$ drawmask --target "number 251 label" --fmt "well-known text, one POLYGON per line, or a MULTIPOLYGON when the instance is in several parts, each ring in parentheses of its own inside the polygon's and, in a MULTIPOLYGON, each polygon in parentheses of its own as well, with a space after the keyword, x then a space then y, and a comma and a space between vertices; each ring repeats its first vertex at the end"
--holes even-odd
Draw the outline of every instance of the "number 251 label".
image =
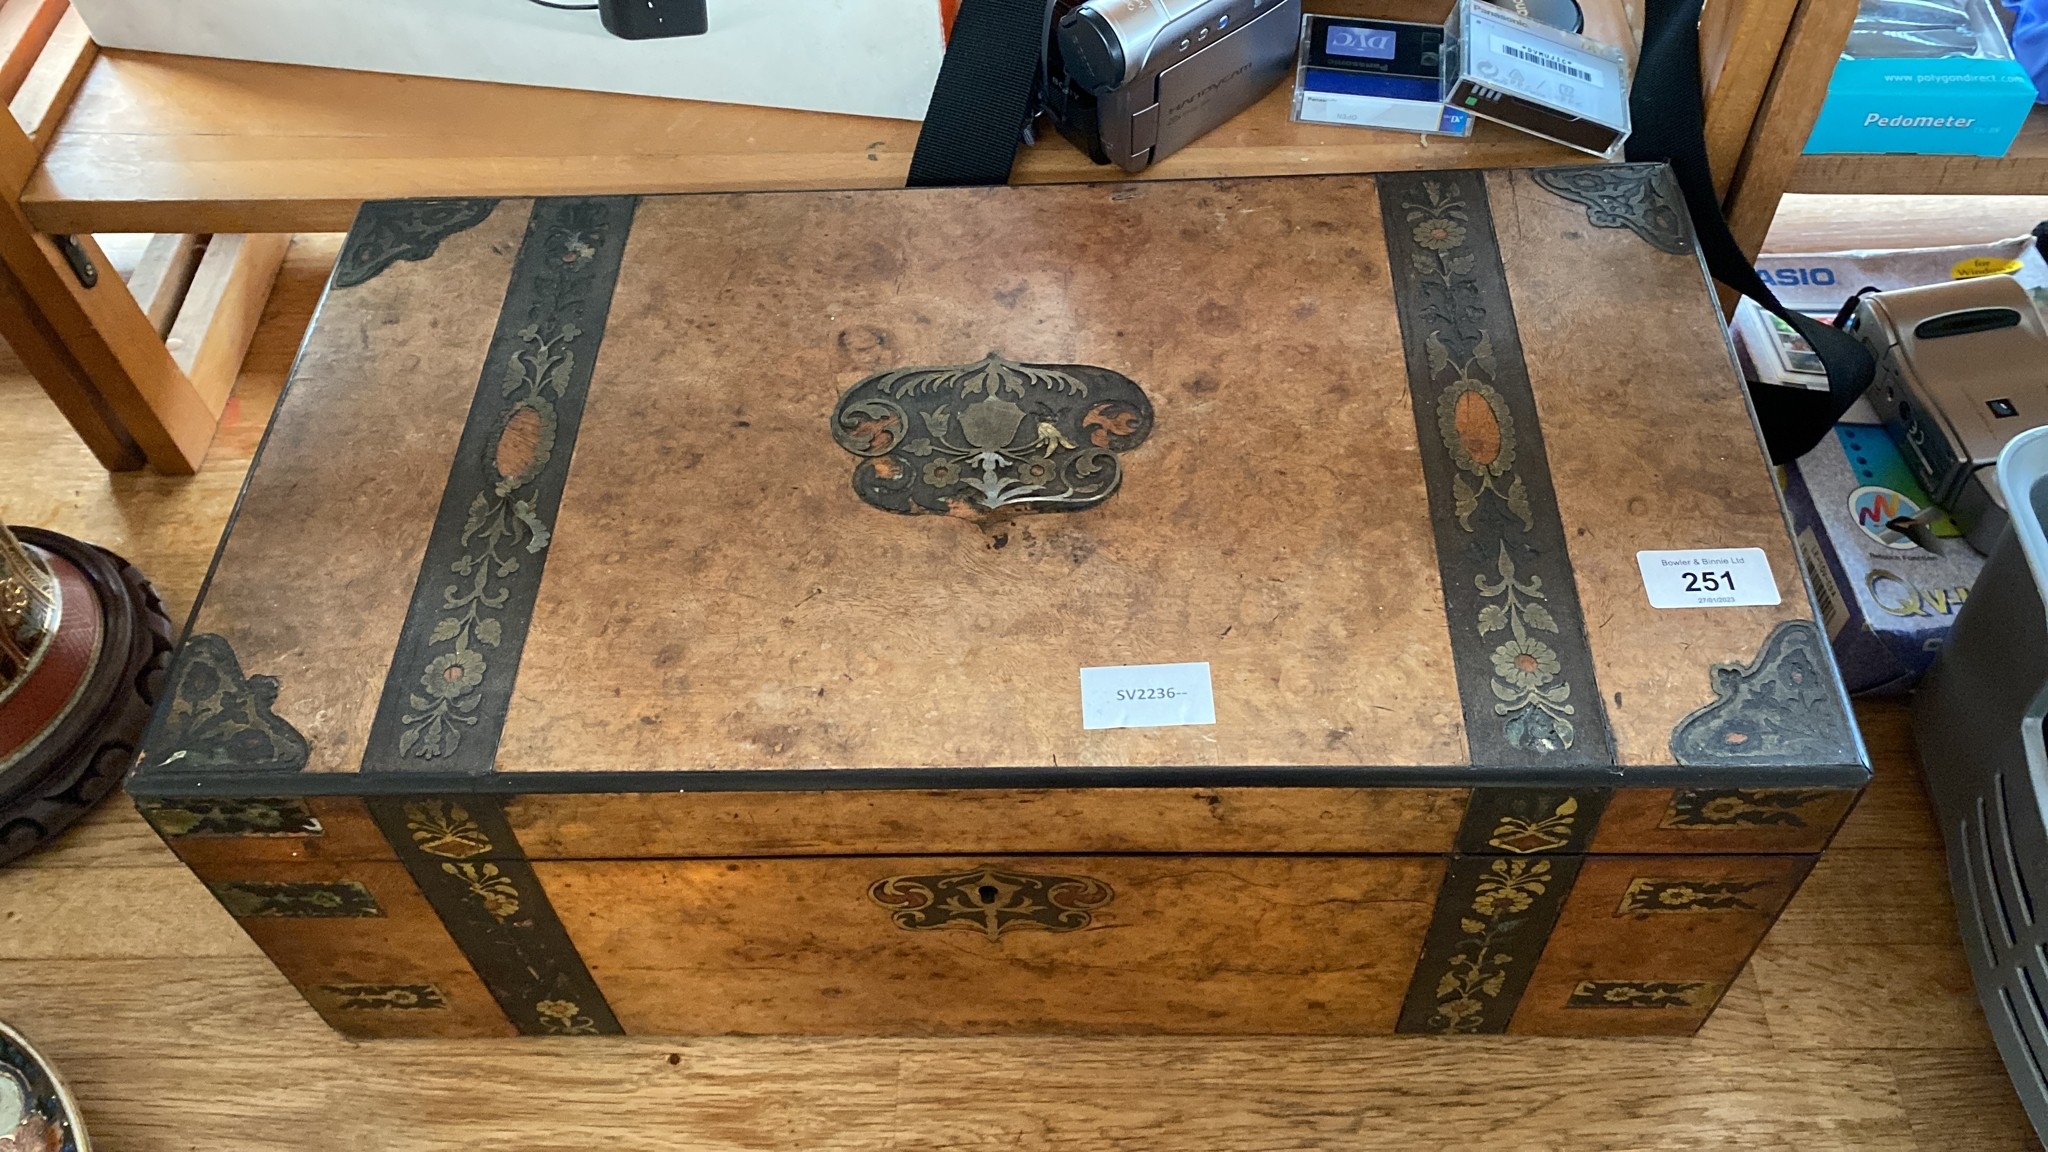
POLYGON ((1656 608, 1700 608, 1780 604, 1781 598, 1765 552, 1757 548, 1638 551, 1639 568, 1650 604, 1656 608))

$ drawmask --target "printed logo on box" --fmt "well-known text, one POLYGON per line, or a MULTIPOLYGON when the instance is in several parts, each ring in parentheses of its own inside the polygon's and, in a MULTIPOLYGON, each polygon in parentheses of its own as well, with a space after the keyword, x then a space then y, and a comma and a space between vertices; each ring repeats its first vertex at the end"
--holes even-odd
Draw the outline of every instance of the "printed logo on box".
POLYGON ((1941 587, 1922 589, 1906 577, 1884 569, 1873 569, 1866 576, 1865 585, 1873 602, 1890 615, 1901 617, 1953 617, 1968 597, 1970 589, 1966 586, 1941 587))
POLYGON ((1880 486, 1863 486, 1853 490, 1847 500, 1851 521, 1871 539, 1887 548, 1904 551, 1918 547, 1908 536, 1887 527, 1889 523, 1900 517, 1910 518, 1919 514, 1922 509, 1912 499, 1892 489, 1880 486))

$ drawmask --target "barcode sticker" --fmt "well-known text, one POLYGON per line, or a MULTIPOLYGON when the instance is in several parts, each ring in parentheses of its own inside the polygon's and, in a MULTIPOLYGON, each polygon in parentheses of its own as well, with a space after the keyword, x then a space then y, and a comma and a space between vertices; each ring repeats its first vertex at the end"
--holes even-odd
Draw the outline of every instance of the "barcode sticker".
POLYGON ((1547 68, 1584 82, 1592 82, 1595 78, 1591 72, 1574 66, 1563 59, 1510 43, 1506 43, 1502 45, 1503 54, 1547 68))
POLYGON ((1575 54, 1569 50, 1510 38, 1495 32, 1491 37, 1492 51, 1505 57, 1542 68, 1568 79, 1596 88, 1604 88, 1606 81, 1600 68, 1585 66, 1573 58, 1575 54))
POLYGON ((1807 528, 1798 535, 1797 542, 1803 566, 1820 606, 1824 625, 1831 641, 1837 639, 1850 620, 1850 613, 1840 589, 1827 562, 1823 549, 1813 529, 1807 528))

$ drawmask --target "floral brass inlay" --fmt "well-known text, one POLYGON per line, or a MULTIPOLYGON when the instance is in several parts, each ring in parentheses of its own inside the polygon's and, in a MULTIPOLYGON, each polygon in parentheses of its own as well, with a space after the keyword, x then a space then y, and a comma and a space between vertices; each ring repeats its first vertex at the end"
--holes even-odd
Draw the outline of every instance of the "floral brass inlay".
POLYGON ((222 636, 199 633, 187 639, 172 670, 172 681, 146 739, 145 768, 194 772, 297 772, 305 767, 310 749, 302 734, 273 712, 280 683, 270 676, 245 676, 231 647, 222 636))
POLYGON ((1682 719, 1672 731, 1669 744, 1676 763, 1683 765, 1745 764, 1804 765, 1847 762, 1857 758, 1852 733, 1833 677, 1832 660, 1816 626, 1808 620, 1790 620, 1777 625, 1752 664, 1716 663, 1707 676, 1717 699, 1682 719))
POLYGON ((507 821, 501 797, 485 793, 400 796, 387 792, 364 798, 372 819, 483 987, 521 1034, 619 1034, 620 1026, 549 901, 547 893, 507 821))
POLYGON ((1719 988, 1716 984, 1694 981, 1651 981, 1587 980, 1575 985, 1566 1003, 1567 1008, 1699 1008, 1711 1005, 1719 988))
POLYGON ((208 887, 230 914, 238 918, 353 918, 380 917, 385 914, 370 891, 359 882, 345 880, 330 882, 209 882, 208 887))
POLYGON ((1075 511, 1102 503, 1118 490, 1122 472, 1119 455, 1140 445, 1152 431, 1152 404, 1135 382, 1118 373, 1094 366, 1018 363, 993 352, 970 366, 898 368, 862 379, 843 394, 832 415, 832 434, 842 448, 860 458, 853 475, 853 489, 867 504, 900 514, 937 513, 973 519, 1027 512, 1075 511))
POLYGON ((1598 166, 1538 169, 1529 173, 1534 182, 1554 194, 1585 207, 1589 223, 1598 228, 1627 228, 1660 251, 1676 255, 1689 254, 1692 249, 1684 210, 1666 186, 1667 177, 1660 165, 1602 165, 1598 166))
POLYGON ((1817 789, 1765 789, 1697 790, 1680 789, 1675 791, 1659 827, 1685 829, 1726 829, 1750 827, 1807 827, 1808 823, 1801 811, 1812 805, 1839 796, 1836 791, 1817 789))
POLYGON ((441 199, 375 202, 365 204, 347 238, 333 273, 336 288, 349 288, 365 283, 397 261, 422 261, 432 256, 446 237, 474 227, 490 216, 497 202, 493 200, 441 199))
POLYGON ((578 1004, 565 1000, 544 1000, 535 1004, 535 1012, 545 1033, 556 1035, 597 1035, 599 1030, 594 1019, 584 1014, 578 1004))
POLYGON ((380 984, 346 983, 317 985, 314 990, 317 996, 332 1008, 343 1010, 424 1010, 445 1009, 448 1005, 443 991, 433 984, 380 984))
POLYGON ((1519 854, 1531 854, 1558 849, 1569 844, 1579 805, 1576 798, 1566 796, 1550 815, 1532 820, 1509 815, 1502 815, 1487 843, 1492 847, 1519 854))
POLYGON ((1093 878, 1016 872, 988 867, 954 874, 891 877, 876 881, 869 889, 870 899, 890 912, 895 924, 906 930, 966 929, 980 933, 995 941, 1008 931, 1027 928, 1066 933, 1091 927, 1093 913, 1114 899, 1111 886, 1093 878))
POLYGON ((449 859, 464 859, 491 852, 494 846, 464 808, 457 804, 440 801, 423 801, 405 805, 406 825, 414 841, 423 852, 449 859))
POLYGON ((1634 879, 1626 889, 1615 915, 1667 913, 1753 912, 1761 909, 1747 894, 1771 887, 1772 881, 1696 880, 1641 877, 1634 879))
POLYGON ((520 911, 520 894, 517 885, 495 864, 465 864, 443 863, 440 870, 456 877, 465 884, 469 892, 493 918, 502 923, 520 911))
MULTIPOLYGON (((1484 493, 1502 501, 1527 530, 1534 526, 1525 483, 1516 472, 1516 427, 1505 400, 1489 381, 1499 372, 1490 335, 1483 330, 1457 353, 1445 339, 1446 330, 1455 333, 1455 325, 1428 332, 1424 341, 1432 382, 1449 372, 1454 376, 1437 398, 1438 431, 1459 472, 1453 479, 1456 518, 1467 533, 1473 530, 1470 521, 1484 493)), ((1469 216, 1463 197, 1445 194, 1439 183, 1424 182, 1425 202, 1404 201, 1414 240, 1425 252, 1410 253, 1418 274, 1441 281, 1447 298, 1456 295, 1460 280, 1474 272, 1476 257, 1457 251, 1467 245, 1469 216)))
POLYGON ((288 798, 182 798, 176 799, 138 799, 136 804, 147 820, 165 837, 174 839, 220 837, 317 837, 325 834, 322 826, 303 800, 288 798))
POLYGON ((1571 686, 1560 679, 1561 662, 1555 649, 1529 633, 1531 628, 1556 634, 1558 627, 1543 602, 1542 577, 1534 575, 1518 581, 1514 564, 1503 543, 1496 565, 1500 580, 1490 583, 1483 574, 1474 578, 1482 598, 1500 600, 1482 607, 1477 626, 1482 636, 1508 628, 1511 636, 1493 650, 1495 713, 1504 718, 1509 739, 1520 747, 1571 747, 1576 730, 1570 718, 1577 710, 1570 702, 1571 686))
POLYGON ((1433 332, 1426 341, 1434 373, 1456 367, 1460 377, 1445 389, 1438 401, 1439 432, 1461 474, 1453 478, 1455 514, 1464 530, 1472 531, 1470 519, 1484 493, 1501 500, 1526 529, 1534 526, 1525 483, 1515 472, 1515 431, 1513 417, 1500 394, 1492 386, 1476 378, 1475 368, 1490 374, 1495 365, 1489 337, 1482 335, 1467 364, 1454 363, 1440 338, 1433 332), (1495 484, 1503 476, 1509 479, 1504 493, 1495 484))
MULTIPOLYGON (((1560 628, 1541 574, 1518 574, 1517 549, 1539 549, 1538 520, 1521 468, 1523 433, 1502 390, 1503 370, 1478 272, 1482 254, 1475 240, 1473 210, 1461 185, 1426 178, 1400 199, 1418 303, 1415 308, 1428 379, 1412 386, 1433 389, 1436 432, 1449 458, 1451 511, 1459 529, 1498 546, 1486 549, 1496 580, 1483 571, 1470 574, 1483 602, 1475 621, 1454 623, 1454 627, 1474 626, 1483 638, 1506 632, 1490 646, 1492 710, 1511 749, 1559 753, 1573 748, 1579 736, 1573 686, 1557 646, 1560 628), (1506 513, 1475 526, 1475 515, 1490 502, 1506 513)), ((1447 584, 1467 562, 1453 550, 1439 550, 1447 584)))
POLYGON ((542 490, 559 491, 559 475, 569 462, 557 407, 588 379, 588 364, 580 366, 579 342, 587 333, 574 320, 583 317, 596 282, 616 264, 616 257, 600 260, 599 251, 614 242, 615 221, 600 205, 569 205, 544 221, 537 210, 534 228, 520 261, 536 268, 531 322, 513 332, 502 363, 495 400, 480 391, 470 421, 489 420, 490 436, 479 460, 461 460, 449 486, 454 498, 472 489, 457 542, 459 554, 446 562, 431 630, 419 646, 397 738, 398 758, 439 759, 454 756, 467 731, 478 726, 486 676, 514 613, 528 612, 539 559, 552 539, 542 515, 542 490))
POLYGON ((1502 994, 1518 952, 1525 946, 1540 947, 1540 942, 1519 939, 1522 918, 1548 890, 1552 880, 1550 862, 1499 858, 1489 862, 1488 871, 1477 881, 1467 914, 1458 922, 1462 934, 1435 988, 1436 1007, 1429 1020, 1434 1030, 1448 1035, 1481 1032, 1488 1003, 1502 994))

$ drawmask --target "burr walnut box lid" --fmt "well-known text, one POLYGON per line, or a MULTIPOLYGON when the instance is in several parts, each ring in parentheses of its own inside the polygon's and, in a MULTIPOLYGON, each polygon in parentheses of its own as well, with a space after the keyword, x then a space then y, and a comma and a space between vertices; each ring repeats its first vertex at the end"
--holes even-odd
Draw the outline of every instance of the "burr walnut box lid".
POLYGON ((358 217, 219 553, 131 786, 144 796, 1317 785, 1860 786, 1867 774, 1693 241, 1662 169, 1623 167, 987 189, 384 203, 358 217))

